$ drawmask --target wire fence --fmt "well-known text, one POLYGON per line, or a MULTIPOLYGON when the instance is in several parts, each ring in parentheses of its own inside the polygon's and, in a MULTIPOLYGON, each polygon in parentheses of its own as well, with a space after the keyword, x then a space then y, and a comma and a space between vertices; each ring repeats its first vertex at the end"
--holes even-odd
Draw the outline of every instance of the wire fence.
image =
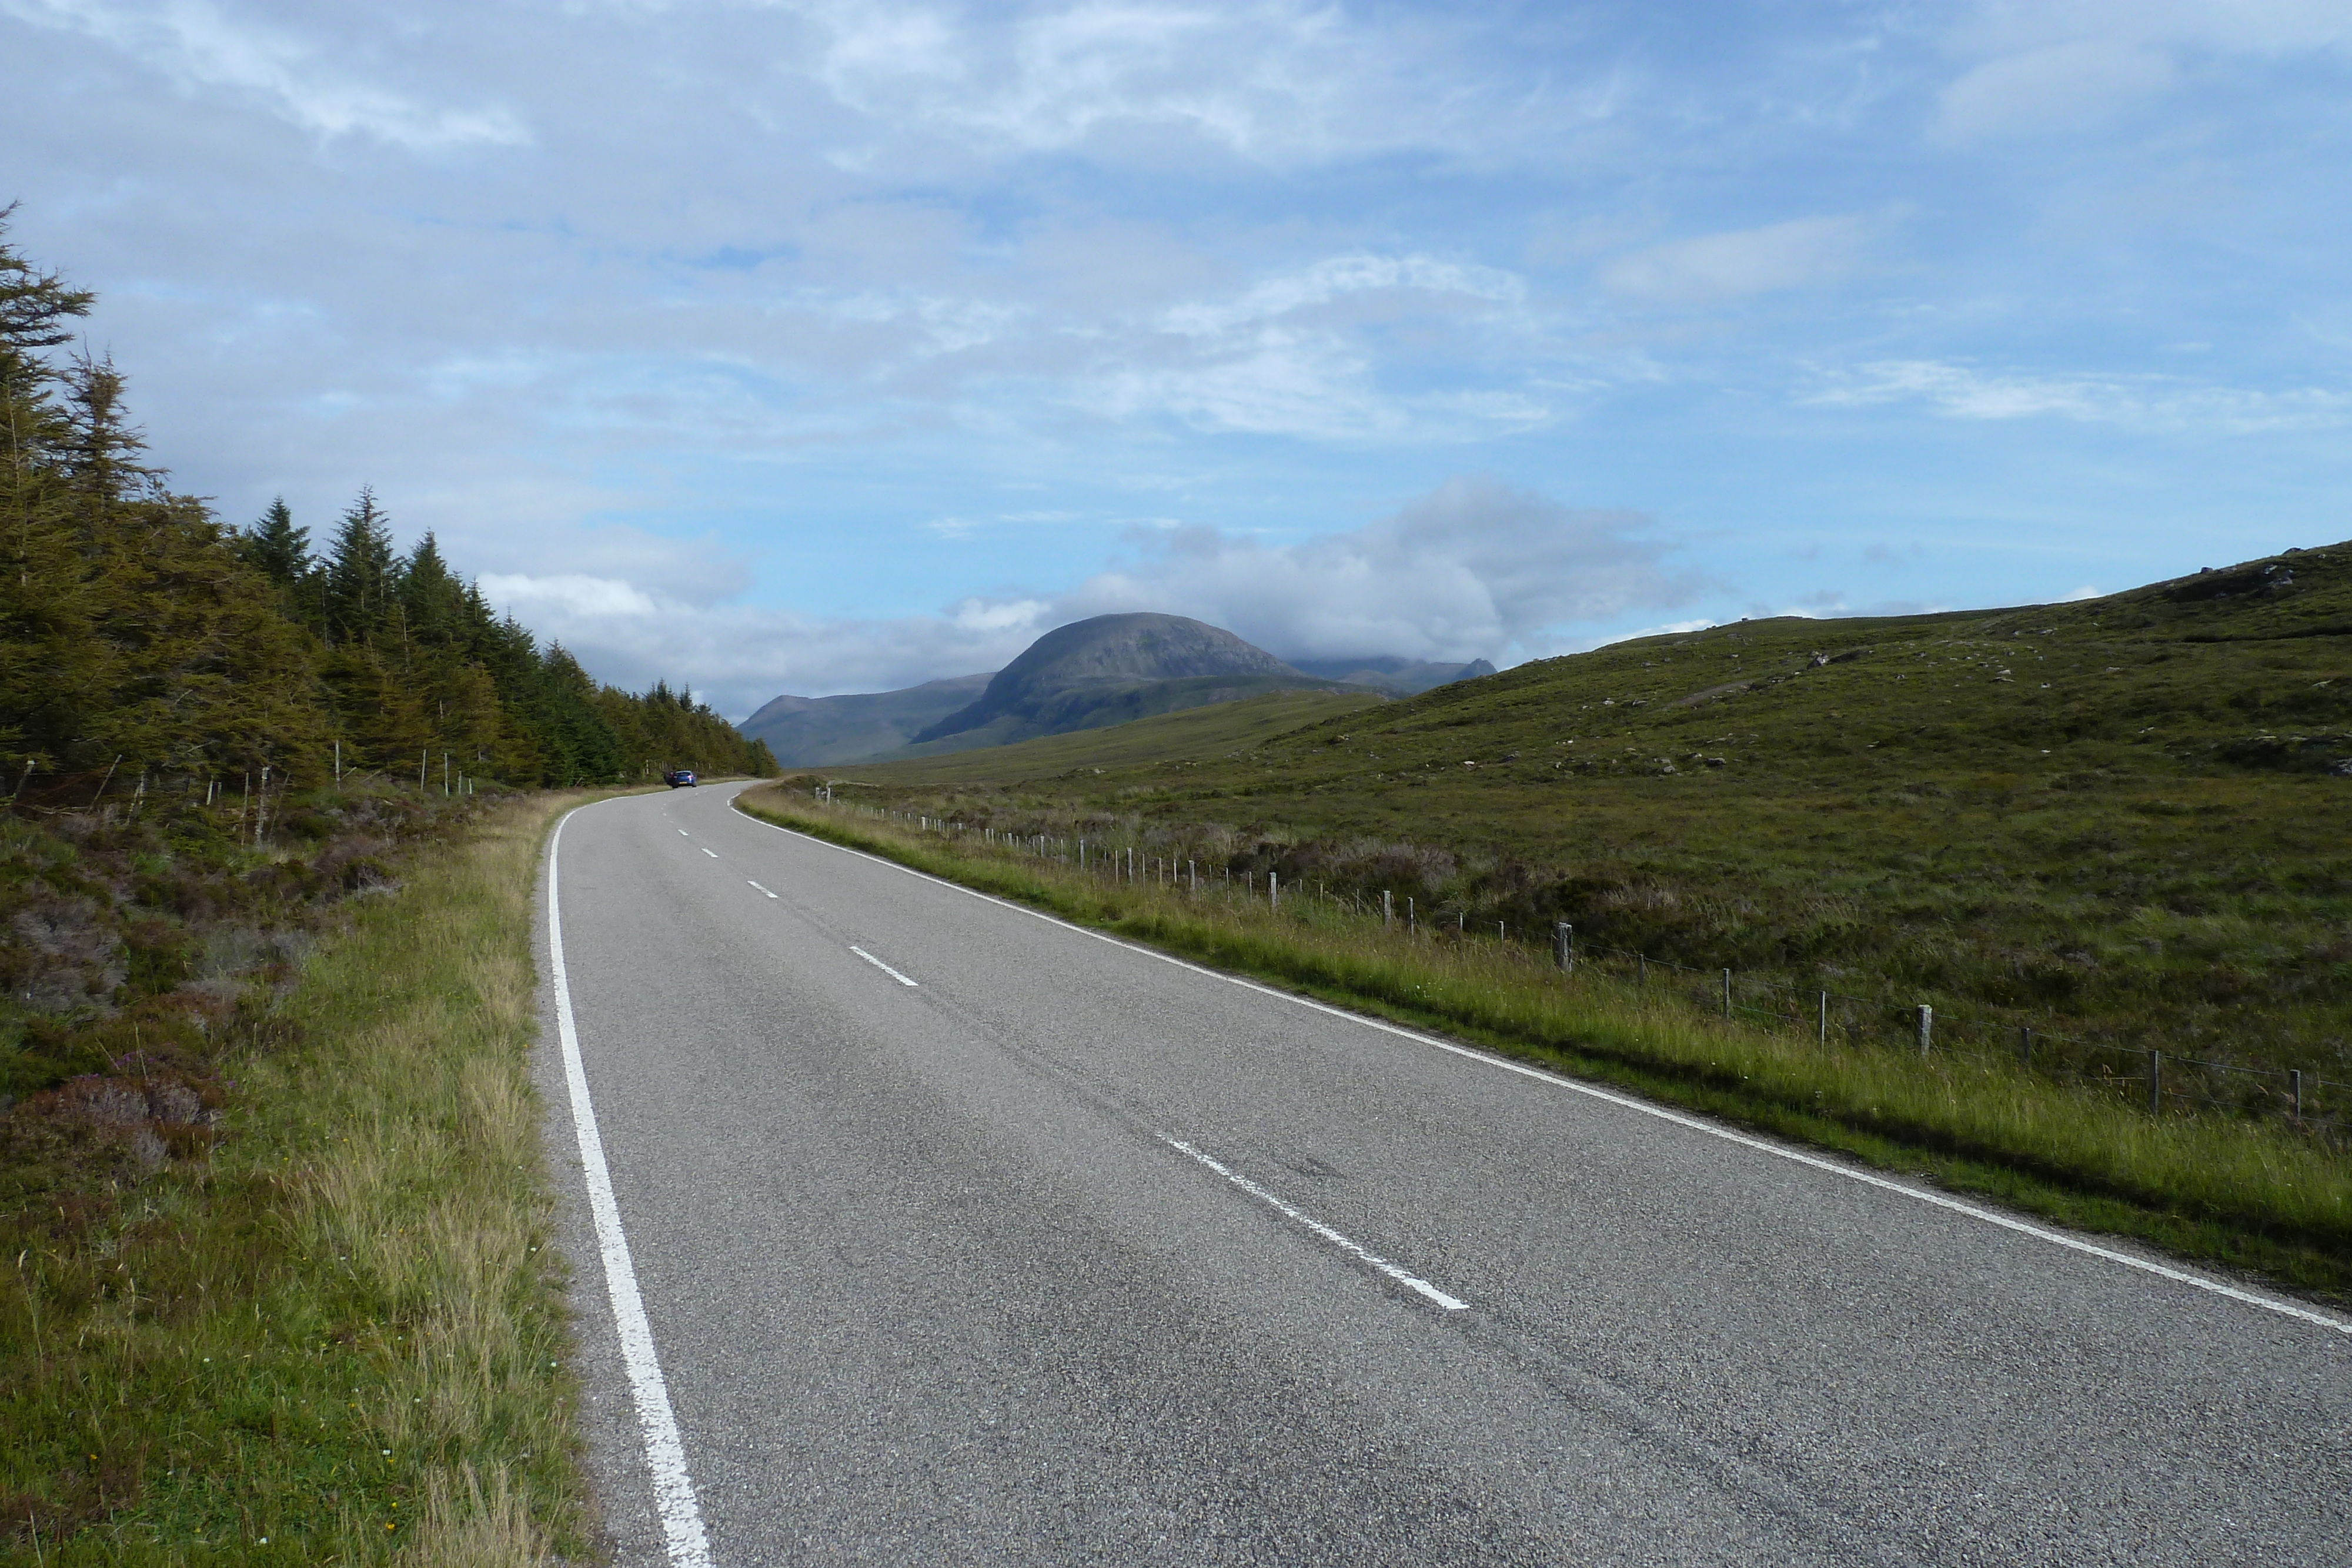
POLYGON ((1720 968, 1703 969, 1627 950, 1576 945, 1565 927, 1555 943, 1566 964, 1636 986, 1670 991, 1696 1009, 1810 1038, 1823 1049, 1893 1049, 2007 1065, 2037 1077, 2107 1092, 2156 1114, 2192 1111, 2290 1120, 2331 1139, 2342 1138, 2352 1085, 2302 1070, 2256 1068, 2046 1030, 2031 1024, 1937 1008, 1933 1004, 1855 997, 1720 968))
MULTIPOLYGON (((2200 1113, 2286 1121, 2330 1143, 2344 1143, 2352 1119, 2352 1084, 2302 1070, 2248 1067, 2042 1029, 2032 1024, 1906 1000, 1855 997, 1724 968, 1701 968, 1636 951, 1578 942, 1571 923, 1559 922, 1549 933, 1550 965, 1564 975, 1601 979, 1679 1001, 1697 1013, 1809 1038, 1822 1050, 1891 1050, 1999 1064, 2042 1080, 2111 1094, 2154 1115, 2200 1113)), ((1282 883, 1277 872, 1235 876, 1231 866, 1084 836, 1026 832, 849 802, 841 809, 946 836, 977 835, 986 844, 1060 862, 1108 880, 1153 883, 1167 891, 1264 900, 1271 910, 1303 904, 1380 924, 1411 937, 1439 941, 1494 940, 1500 950, 1534 966, 1542 946, 1514 940, 1507 924, 1475 919, 1468 905, 1449 902, 1424 911, 1412 899, 1282 883)), ((832 805, 830 788, 819 787, 815 799, 832 805)))

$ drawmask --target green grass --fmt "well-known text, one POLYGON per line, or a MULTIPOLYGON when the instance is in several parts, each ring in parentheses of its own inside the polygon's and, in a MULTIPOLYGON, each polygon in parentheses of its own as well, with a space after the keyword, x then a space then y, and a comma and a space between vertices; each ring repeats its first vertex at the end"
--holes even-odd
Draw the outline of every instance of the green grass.
POLYGON ((1564 977, 1513 945, 1387 929, 1331 901, 1300 896, 1270 912, 1261 892, 1216 883, 1200 893, 1125 883, 962 833, 918 832, 845 806, 821 807, 773 787, 740 799, 751 813, 1176 952, 1377 1014, 1424 1026, 1936 1180, 2076 1225, 2147 1239, 2180 1253, 2257 1272, 2339 1302, 2352 1298, 2352 1167, 2326 1149, 2280 1126, 2220 1117, 2147 1117, 2108 1097, 2020 1073, 2003 1064, 1866 1047, 1823 1048, 1785 1032, 1717 1021, 1588 970, 1564 977))
MULTIPOLYGON (((1158 719, 1030 747, 836 771, 840 797, 1020 832, 1082 835, 1374 901, 1381 892, 1539 943, 1555 920, 1573 922, 1580 942, 1888 1005, 1932 1004, 1948 1042, 1999 1052, 2027 1025, 2044 1035, 2040 1060, 2092 1077, 2110 1070, 2096 1043, 2352 1082, 2352 779, 2329 769, 2352 756, 2352 547, 2336 546, 2076 604, 1873 620, 1766 621, 1640 640, 1346 713, 1312 716, 1287 732, 1205 745, 1158 719)), ((2284 1109, 2284 1082, 2206 1073, 2179 1082, 2245 1109, 2284 1109)), ((2313 1089, 2312 1109, 2352 1115, 2352 1091, 2313 1089)))
MULTIPOLYGON (((0 1562, 21 1563, 543 1562, 586 1548, 556 1260, 546 1249, 549 1207, 527 1059, 535 1035, 529 895, 544 826, 564 799, 534 796, 494 810, 455 841, 418 851, 402 863, 399 891, 355 901, 343 928, 310 953, 284 1000, 247 1013, 210 1156, 121 1166, 104 1193, 59 1186, 50 1211, 10 1215, 13 1277, 0 1295, 0 1562)), ((103 1131, 52 1117, 17 1134, 88 1141, 103 1131)))

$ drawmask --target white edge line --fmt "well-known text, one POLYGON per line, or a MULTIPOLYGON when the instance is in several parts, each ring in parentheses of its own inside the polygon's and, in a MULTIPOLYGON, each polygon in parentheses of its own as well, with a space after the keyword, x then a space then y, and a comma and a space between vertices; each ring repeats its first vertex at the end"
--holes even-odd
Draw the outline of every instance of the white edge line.
POLYGON ((919 983, 859 946, 852 945, 849 950, 899 982, 903 986, 915 988, 919 983))
POLYGON ((1380 1272, 1414 1291, 1450 1312, 1466 1310, 1469 1303, 1450 1295, 1423 1279, 1374 1254, 1344 1235, 1304 1213, 1277 1196, 1193 1146, 1165 1133, 1160 1133, 1160 1140, 1318 1235, 1323 1239, 1380 1272))
POLYGON ((767 822, 739 808, 739 812, 755 824, 876 863, 1078 934, 1223 982, 1384 1032, 1715 1137, 2084 1254, 2351 1336, 2351 1321, 2075 1238, 1932 1191, 1926 1190, 1756 1137, 1626 1095, 1208 967, 908 867, 889 859, 767 822))
POLYGON ((551 981, 566 1079, 591 1207, 619 1338, 670 1561, 677 1568, 710 1568, 712 1559, 694 1490, 614 1194, 585 1075, 569 992, 561 927, 558 857, 562 829, 572 813, 567 812, 551 836, 548 858, 548 909, 551 981))

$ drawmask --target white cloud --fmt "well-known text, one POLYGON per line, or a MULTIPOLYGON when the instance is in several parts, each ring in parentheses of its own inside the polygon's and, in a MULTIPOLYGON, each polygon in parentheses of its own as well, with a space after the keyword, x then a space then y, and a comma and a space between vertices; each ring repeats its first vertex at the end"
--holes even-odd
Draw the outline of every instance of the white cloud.
POLYGON ((2111 38, 2084 38, 2007 55, 1977 66, 1946 88, 1939 97, 1937 130, 1946 139, 1962 141, 2081 130, 2101 122, 2128 105, 2171 87, 2178 71, 2168 54, 2146 45, 2111 38))
POLYGON ((528 623, 649 617, 663 613, 663 606, 652 597, 624 580, 572 574, 535 577, 528 575, 491 573, 480 577, 478 585, 493 605, 528 623))
POLYGON ((2063 375, 1984 371, 1969 365, 1935 361, 1888 361, 1867 363, 1836 376, 1804 401, 1817 404, 1856 407, 1916 402, 1948 417, 1989 421, 2049 416, 2150 430, 2200 430, 2239 434, 2273 431, 2336 428, 2352 422, 2352 392, 2317 387, 2267 392, 2196 384, 2174 377, 2063 375))
MULTIPOLYGON (((524 585, 618 583, 660 605, 702 610, 739 598, 752 578, 748 561, 710 538, 677 538, 621 525, 570 528, 560 555, 566 571, 548 573, 545 523, 518 530, 508 524, 512 513, 498 504, 503 497, 470 494, 444 500, 444 508, 466 507, 475 514, 443 530, 443 548, 462 567, 479 566, 486 593, 491 581, 514 584, 514 591, 576 604, 597 600, 604 590, 586 587, 535 588, 524 585)), ((417 527, 414 507, 404 505, 394 516, 394 526, 417 527)))
POLYGON ((1686 634, 1713 628, 1720 622, 1712 619, 1694 619, 1671 622, 1636 630, 1612 641, 1633 641, 1651 636, 1686 634))
POLYGON ((1042 620, 1052 612, 1053 607, 1049 601, 1038 599, 1025 599, 1002 602, 992 602, 973 599, 958 605, 949 619, 959 631, 986 634, 1018 632, 1026 635, 1039 629, 1042 620))
POLYGON ((962 599, 940 613, 878 620, 828 618, 740 605, 699 606, 613 578, 502 574, 482 578, 484 593, 581 657, 601 678, 635 686, 688 677, 726 713, 740 718, 775 695, 884 690, 1003 665, 1047 629, 1096 614, 1143 611, 1186 614, 1229 629, 1279 655, 1301 657, 1400 656, 1507 663, 1591 644, 1577 628, 1634 610, 1684 603, 1701 585, 1664 566, 1671 546, 1642 514, 1575 508, 1481 476, 1461 476, 1370 526, 1278 546, 1200 526, 1136 530, 1141 557, 1059 594, 962 599))
POLYGON ((1600 281, 1612 293, 1637 299, 1670 304, 1706 304, 1761 293, 1832 284, 1852 275, 1864 264, 1873 222, 1856 214, 1797 219, 1750 229, 1708 235, 1656 246, 1617 258, 1601 268, 1600 281))
POLYGON ((225 89, 253 99, 298 128, 324 139, 357 134, 415 152, 434 152, 470 144, 517 145, 530 141, 529 128, 502 105, 461 109, 432 106, 408 96, 353 78, 321 58, 320 51, 285 33, 233 18, 208 0, 172 0, 153 7, 110 4, 104 0, 0 0, 0 10, 34 26, 79 32, 121 50, 187 89, 225 89))
POLYGON ((1095 382, 1081 386, 1076 406, 1123 419, 1163 412, 1200 430, 1304 435, 1330 440, 1455 439, 1540 423, 1550 416, 1549 404, 1517 388, 1456 386, 1419 395, 1381 387, 1370 337, 1405 329, 1443 333, 1465 344, 1507 336, 1522 344, 1543 330, 1528 310, 1523 280, 1504 270, 1420 255, 1357 254, 1332 257, 1265 278, 1229 297, 1184 300, 1113 339, 1118 350, 1095 382))
POLYGON ((1961 51, 1985 55, 2082 38, 2187 47, 2224 53, 2269 56, 2352 47, 2352 10, 2340 0, 1985 0, 1964 10, 1952 30, 1951 42, 1961 51))
POLYGON ((1575 624, 1611 618, 1634 607, 1665 607, 1687 598, 1694 586, 1662 565, 1669 548, 1642 514, 1575 508, 1481 476, 1463 476, 1369 527, 1278 547, 1196 526, 1167 535, 1140 564, 1097 576, 1058 602, 1060 619, 1119 611, 1157 610, 1187 614, 1224 626, 1277 653, 1305 657, 1399 655, 1416 658, 1517 660, 1557 646, 1575 624))
POLYGON ((1938 95, 1935 128, 1940 138, 1958 143, 2090 129, 2176 88, 2188 66, 2207 56, 2266 57, 2342 50, 2352 45, 2352 9, 2337 0, 1995 0, 1971 8, 1950 34, 1954 52, 1974 61, 1938 95))
MULTIPOLYGON (((1398 12, 1370 26, 1338 5, 1282 0, 1217 5, 1195 0, 1088 0, 1034 7, 1011 17, 873 0, 816 0, 794 6, 824 37, 810 73, 834 99, 895 138, 914 130, 954 147, 1016 156, 1116 143, 1123 154, 1147 163, 1182 158, 1189 145, 1277 166, 1407 147, 1469 148, 1541 128, 1563 153, 1574 128, 1606 121, 1617 110, 1622 87, 1605 64, 1580 83, 1555 82, 1501 109, 1486 97, 1464 45, 1470 21, 1398 12)), ((866 142, 845 151, 859 166, 869 166, 880 150, 866 142)))
POLYGON ((931 679, 1001 668, 1051 624, 1044 600, 999 604, 966 603, 945 614, 883 619, 825 617, 741 604, 703 609, 629 590, 626 584, 592 587, 531 581, 527 593, 500 598, 510 580, 484 579, 483 587, 497 604, 511 603, 542 643, 561 642, 601 681, 641 690, 658 679, 688 685, 730 718, 741 719, 777 694, 815 695, 897 689, 931 679))
POLYGON ((1328 258, 1291 273, 1265 279, 1232 300, 1186 302, 1163 313, 1163 329, 1188 338, 1219 338, 1244 327, 1296 315, 1354 296, 1386 293, 1450 297, 1514 307, 1524 301, 1525 287, 1517 276, 1495 267, 1450 261, 1418 254, 1393 256, 1372 254, 1357 254, 1328 258))

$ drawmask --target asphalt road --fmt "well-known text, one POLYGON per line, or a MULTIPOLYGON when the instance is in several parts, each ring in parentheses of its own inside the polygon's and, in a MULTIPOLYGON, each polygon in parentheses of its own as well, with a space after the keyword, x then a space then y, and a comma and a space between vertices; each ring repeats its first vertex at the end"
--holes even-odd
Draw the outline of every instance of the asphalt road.
MULTIPOLYGON (((560 839, 561 938, 580 1059, 691 1494, 715 1563, 2341 1563, 2352 1561, 2352 1336, 1410 1037, 1248 988, 744 818, 711 788, 602 802, 571 817, 560 839)), ((601 1502, 621 1563, 672 1562, 590 1208, 554 1031, 544 1058, 601 1502)))

